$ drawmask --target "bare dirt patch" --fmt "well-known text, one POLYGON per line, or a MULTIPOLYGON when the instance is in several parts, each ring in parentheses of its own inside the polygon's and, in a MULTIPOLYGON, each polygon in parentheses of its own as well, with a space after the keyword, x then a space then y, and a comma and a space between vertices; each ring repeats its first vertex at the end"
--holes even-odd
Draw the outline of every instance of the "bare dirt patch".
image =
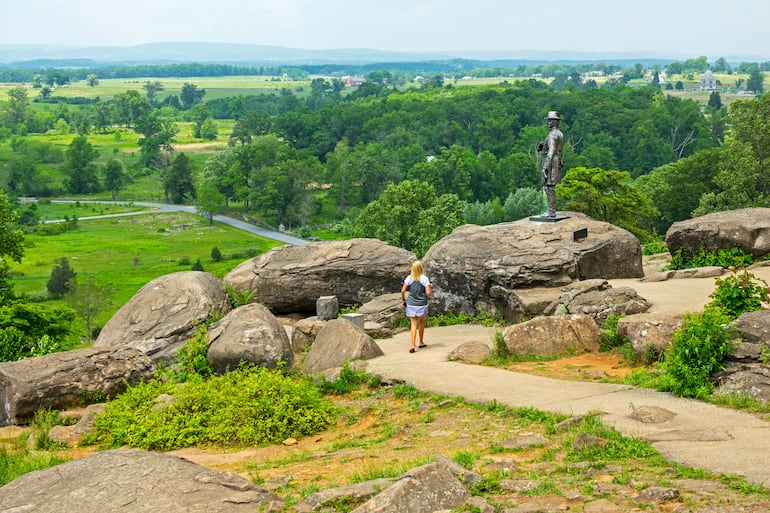
POLYGON ((549 361, 537 362, 521 362, 505 366, 508 370, 538 375, 551 378, 599 381, 611 378, 622 378, 632 373, 636 368, 628 365, 620 354, 609 352, 589 353, 549 361))

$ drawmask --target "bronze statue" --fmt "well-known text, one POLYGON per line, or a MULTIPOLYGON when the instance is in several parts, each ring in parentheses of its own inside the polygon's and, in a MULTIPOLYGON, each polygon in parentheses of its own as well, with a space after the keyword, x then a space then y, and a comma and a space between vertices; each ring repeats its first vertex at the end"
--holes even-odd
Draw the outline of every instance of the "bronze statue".
POLYGON ((561 178, 560 173, 562 165, 561 153, 563 146, 563 135, 559 127, 561 118, 559 112, 553 111, 549 111, 547 118, 547 122, 550 132, 543 142, 538 144, 537 149, 540 153, 542 158, 542 164, 541 171, 543 187, 546 196, 547 210, 544 217, 556 217, 556 200, 555 189, 561 178))

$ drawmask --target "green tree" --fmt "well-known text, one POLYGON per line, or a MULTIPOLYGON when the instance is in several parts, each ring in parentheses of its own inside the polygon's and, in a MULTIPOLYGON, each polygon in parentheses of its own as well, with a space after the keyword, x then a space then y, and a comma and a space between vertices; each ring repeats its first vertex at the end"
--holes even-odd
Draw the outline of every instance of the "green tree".
POLYGON ((643 240, 649 239, 651 220, 657 211, 650 199, 635 187, 628 172, 579 167, 568 170, 557 189, 557 197, 562 209, 582 212, 596 219, 624 228, 643 240))
POLYGON ((128 177, 125 172, 125 168, 122 161, 116 158, 110 158, 104 165, 103 169, 104 183, 105 188, 111 192, 111 197, 114 202, 116 199, 117 192, 126 182, 128 177))
POLYGON ((764 74, 758 70, 753 70, 750 74, 747 80, 746 87, 748 91, 753 91, 755 94, 760 95, 764 92, 764 74))
POLYGON ((72 140, 65 155, 65 161, 63 167, 68 176, 68 191, 74 194, 84 194, 100 190, 96 172, 96 167, 93 161, 100 155, 88 141, 86 136, 78 136, 72 140))
POLYGON ((122 123, 128 128, 132 128, 139 118, 149 115, 151 107, 147 100, 141 96, 139 92, 135 90, 129 90, 123 93, 118 93, 114 95, 115 117, 117 122, 122 123))
POLYGON ((71 267, 69 261, 66 257, 62 257, 54 266, 52 270, 51 275, 46 285, 48 291, 52 296, 61 297, 70 292, 74 289, 77 273, 71 267))
POLYGON ((23 87, 15 87, 8 90, 7 95, 7 100, 4 106, 4 123, 6 127, 15 130, 17 126, 26 124, 29 115, 28 111, 29 101, 27 90, 23 87))
POLYGON ((767 194, 770 189, 770 177, 763 171, 761 163, 753 149, 749 144, 734 140, 730 140, 726 144, 717 162, 718 170, 713 179, 713 183, 716 189, 700 196, 698 206, 693 212, 693 216, 699 216, 714 212, 752 207, 765 207, 770 206, 770 199, 767 194))
POLYGON ((89 74, 86 78, 86 82, 89 87, 96 87, 99 83, 99 81, 96 74, 89 74))
POLYGON ((192 163, 185 153, 180 153, 172 162, 170 167, 166 171, 164 175, 164 191, 167 201, 170 200, 175 204, 182 204, 186 198, 196 199, 196 191, 193 182, 193 174, 192 163))
POLYGON ((200 132, 200 137, 207 140, 213 140, 217 138, 219 130, 217 123, 210 117, 205 119, 201 125, 200 132))
POLYGON ((15 301, 8 304, 0 305, 0 361, 13 361, 32 356, 37 356, 51 352, 60 348, 60 344, 70 332, 75 313, 72 309, 59 305, 53 306, 15 301))
POLYGON ((202 101, 205 94, 205 89, 198 89, 197 85, 190 83, 184 83, 181 89, 179 97, 183 110, 189 110, 196 104, 202 101))
POLYGON ((12 287, 9 281, 9 266, 5 258, 8 257, 17 262, 21 262, 23 254, 23 248, 24 234, 17 224, 18 218, 18 214, 13 205, 4 191, 0 188, 0 302, 4 304, 8 301, 13 298, 13 294, 12 287))
POLYGON ((718 173, 725 149, 721 148, 713 148, 698 152, 693 155, 662 166, 636 179, 635 184, 646 196, 652 200, 659 213, 654 218, 653 225, 656 233, 663 235, 672 223, 691 218, 694 210, 698 207, 700 199, 704 194, 718 192, 718 187, 713 180, 718 173))
POLYGON ((464 204, 456 195, 450 194, 438 196, 433 186, 424 182, 413 180, 408 180, 387 186, 379 198, 367 205, 356 219, 353 231, 355 236, 375 238, 414 252, 419 255, 424 254, 434 243, 464 222, 464 204))
POLYGON ((269 114, 263 110, 256 109, 251 111, 244 117, 235 122, 230 140, 231 144, 237 142, 241 144, 247 144, 251 142, 254 137, 265 135, 270 132, 271 123, 271 119, 269 114))
POLYGON ((217 214, 224 208, 226 203, 225 196, 213 186, 205 183, 198 191, 195 206, 198 213, 205 216, 209 220, 209 224, 213 226, 213 217, 217 214))
POLYGON ((713 91, 710 95, 708 103, 708 106, 714 109, 714 110, 718 110, 722 108, 721 96, 718 91, 713 91))
POLYGON ((201 129, 205 121, 211 117, 211 113, 206 105, 202 103, 196 103, 192 108, 190 114, 192 120, 194 124, 193 127, 193 136, 197 138, 201 138, 201 129))
POLYGON ((173 150, 171 146, 177 133, 177 127, 173 120, 165 117, 160 116, 157 112, 152 112, 147 115, 140 117, 136 122, 136 131, 142 135, 138 142, 140 148, 141 158, 141 162, 144 166, 159 169, 163 169, 168 165, 169 153, 173 150))
POLYGON ((146 93, 147 100, 150 104, 154 104, 155 100, 158 93, 164 90, 163 84, 159 80, 151 81, 147 80, 142 86, 146 93))
POLYGON ((520 188, 509 194, 504 204, 504 210, 503 221, 514 221, 541 213, 543 208, 543 193, 541 189, 528 188, 520 188))
POLYGON ((94 320, 98 314, 104 311, 111 305, 114 294, 114 290, 111 286, 99 284, 94 274, 87 274, 79 278, 73 277, 70 283, 70 289, 66 295, 65 300, 86 323, 86 340, 91 343, 94 332, 94 328, 93 324, 94 320))

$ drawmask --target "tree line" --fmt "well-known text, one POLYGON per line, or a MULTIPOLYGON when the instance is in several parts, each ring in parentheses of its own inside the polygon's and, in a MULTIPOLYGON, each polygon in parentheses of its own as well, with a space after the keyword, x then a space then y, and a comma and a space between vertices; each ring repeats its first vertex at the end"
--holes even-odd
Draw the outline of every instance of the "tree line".
MULTIPOLYGON (((671 223, 698 213, 766 203, 764 141, 750 128, 753 123, 766 129, 765 97, 735 101, 728 112, 715 93, 705 110, 695 101, 667 95, 657 87, 608 82, 601 86, 582 82, 579 76, 548 84, 534 79, 463 88, 430 80, 408 90, 391 86, 385 73, 378 74, 379 82, 369 81, 346 95, 339 81, 317 78, 303 97, 285 87, 278 93, 205 100, 205 90, 187 82, 179 95, 162 97, 161 82, 148 80, 141 91, 131 90, 91 105, 30 109, 26 88, 12 89, 0 113, 0 139, 10 139, 14 155, 5 178, 6 188, 14 195, 86 194, 109 190, 114 196, 133 174, 159 173, 168 201, 198 201, 208 213, 237 204, 248 214, 276 225, 303 227, 319 223, 335 223, 348 234, 365 235, 376 227, 365 220, 378 218, 367 211, 399 197, 384 192, 403 183, 431 187, 422 191, 446 219, 483 224, 535 213, 540 208, 536 145, 547 133, 543 117, 549 110, 561 111, 566 136, 564 182, 557 191, 562 205, 628 228, 645 241, 662 235, 671 223), (193 122, 195 137, 215 139, 218 119, 235 120, 228 148, 213 155, 197 169, 186 156, 172 152, 177 121, 193 122), (112 158, 99 169, 93 164, 99 155, 88 142, 88 133, 112 131, 118 127, 138 133, 139 152, 133 160, 112 158), (51 130, 58 124, 79 134, 64 153, 42 143, 32 144, 22 138, 25 133, 51 130)), ((421 242, 399 242, 423 249, 436 232, 421 242)))

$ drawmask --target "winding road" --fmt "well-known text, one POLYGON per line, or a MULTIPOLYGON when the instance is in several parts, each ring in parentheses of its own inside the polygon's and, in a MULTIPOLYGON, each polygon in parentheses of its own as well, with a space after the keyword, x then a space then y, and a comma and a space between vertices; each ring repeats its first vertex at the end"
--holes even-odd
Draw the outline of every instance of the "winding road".
MULTIPOLYGON (((282 233, 260 227, 246 222, 221 215, 214 215, 213 220, 225 224, 250 233, 291 245, 307 245, 308 241, 282 233)), ((194 214, 198 214, 195 207, 184 205, 176 205, 160 203, 144 202, 131 202, 135 205, 151 208, 153 210, 80 217, 80 220, 98 219, 116 217, 121 217, 143 215, 160 212, 184 212, 194 214)), ((88 203, 107 204, 122 203, 120 202, 107 201, 69 200, 52 200, 52 203, 88 203)), ((55 223, 64 222, 63 219, 45 221, 48 223, 55 223)))

